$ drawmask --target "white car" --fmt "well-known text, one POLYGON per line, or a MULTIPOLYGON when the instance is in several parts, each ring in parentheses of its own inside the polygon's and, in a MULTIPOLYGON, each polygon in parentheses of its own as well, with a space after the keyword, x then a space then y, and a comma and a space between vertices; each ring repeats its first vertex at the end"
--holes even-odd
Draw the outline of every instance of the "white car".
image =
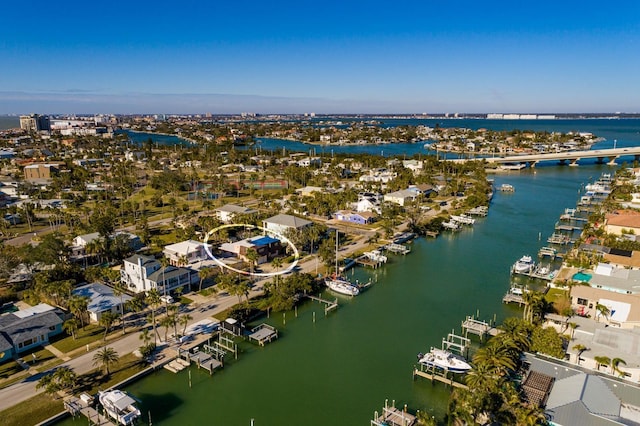
POLYGON ((164 295, 160 297, 160 300, 165 303, 170 304, 174 303, 174 298, 168 295, 164 295))

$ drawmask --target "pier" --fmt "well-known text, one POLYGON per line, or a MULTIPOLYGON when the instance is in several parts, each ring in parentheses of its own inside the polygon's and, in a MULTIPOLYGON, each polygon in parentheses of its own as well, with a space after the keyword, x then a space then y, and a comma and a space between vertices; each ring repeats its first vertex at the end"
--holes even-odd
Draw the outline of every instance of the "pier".
POLYGON ((483 321, 478 320, 470 316, 466 316, 468 317, 462 322, 462 329, 465 335, 465 338, 467 338, 469 333, 474 334, 479 336, 481 340, 487 335, 496 336, 500 331, 488 323, 483 321))
POLYGON ((524 305, 525 304, 524 299, 522 294, 515 294, 511 292, 509 292, 502 299, 503 303, 516 303, 520 306, 524 305))
POLYGON ((355 263, 360 266, 371 267, 371 268, 376 269, 382 265, 384 263, 381 261, 377 261, 372 259, 365 255, 362 255, 355 259, 355 263))
POLYGON ((278 333, 276 329, 268 324, 264 323, 252 329, 250 334, 248 336, 249 340, 255 341, 261 346, 265 346, 265 343, 270 343, 273 339, 278 338, 278 333))
POLYGON ((374 413, 374 417, 371 421, 371 426, 413 426, 417 424, 417 417, 406 412, 406 404, 403 410, 401 410, 395 407, 395 399, 389 407, 388 400, 385 400, 385 405, 381 414, 379 415, 377 411, 374 413))
POLYGON ((479 206, 474 208, 473 208, 467 212, 470 215, 483 217, 487 216, 488 212, 488 207, 484 206, 479 206))
POLYGON ((325 311, 325 317, 330 312, 333 310, 337 309, 338 305, 338 300, 336 297, 334 300, 330 300, 324 299, 320 297, 311 295, 306 295, 306 297, 312 300, 325 304, 324 313, 325 311))
MULTIPOLYGON (((193 352, 178 350, 179 357, 182 361, 187 363, 187 367, 191 362, 195 361, 198 368, 201 368, 206 370, 212 375, 215 370, 223 366, 222 362, 214 358, 214 356, 204 350, 200 351, 198 348, 194 348, 193 352)), ((219 352, 215 350, 210 351, 219 357, 219 352)), ((208 348, 212 350, 212 347, 208 348)))
POLYGON ((89 420, 89 424, 99 426, 107 425, 112 426, 113 424, 108 417, 98 412, 92 405, 93 399, 84 401, 86 400, 73 396, 64 399, 64 409, 74 417, 78 415, 81 415, 85 417, 89 420))
POLYGON ((410 249, 404 245, 395 243, 391 243, 384 246, 384 249, 393 253, 405 255, 409 253, 410 253, 410 249))
POLYGON ((435 380, 450 386, 464 389, 468 389, 468 387, 462 383, 455 381, 452 377, 448 377, 446 372, 438 369, 434 367, 429 368, 421 365, 420 368, 414 368, 413 373, 413 379, 415 380, 416 376, 422 377, 431 381, 432 382, 435 380))

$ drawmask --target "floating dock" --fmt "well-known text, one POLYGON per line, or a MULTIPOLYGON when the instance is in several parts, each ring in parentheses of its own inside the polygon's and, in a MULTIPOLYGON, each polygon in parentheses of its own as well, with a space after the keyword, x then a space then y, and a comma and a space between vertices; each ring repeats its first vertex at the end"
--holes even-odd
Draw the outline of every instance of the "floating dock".
POLYGON ((89 402, 74 396, 64 399, 64 409, 74 417, 78 415, 81 415, 85 417, 89 420, 89 424, 99 426, 108 425, 112 426, 114 423, 106 416, 100 413, 92 406, 93 400, 89 402))
POLYGON ((376 269, 382 265, 384 263, 381 261, 376 261, 365 255, 362 255, 355 259, 355 263, 360 266, 370 267, 376 269))
POLYGON ((486 322, 478 320, 470 316, 466 316, 468 317, 462 322, 462 329, 465 334, 465 338, 467 338, 469 333, 477 335, 482 339, 487 335, 496 336, 500 331, 486 322))

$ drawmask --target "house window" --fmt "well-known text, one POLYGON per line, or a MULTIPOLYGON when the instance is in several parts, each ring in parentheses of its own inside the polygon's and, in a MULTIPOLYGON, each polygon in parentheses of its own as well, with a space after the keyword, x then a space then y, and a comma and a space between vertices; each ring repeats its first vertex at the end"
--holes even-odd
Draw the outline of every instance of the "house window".
POLYGON ((25 341, 21 344, 25 347, 31 345, 33 343, 33 339, 29 339, 25 341))
POLYGON ((588 304, 588 300, 582 298, 578 298, 577 301, 578 305, 586 306, 588 304))
POLYGON ((55 331, 55 326, 50 326, 49 329, 51 331, 55 331))

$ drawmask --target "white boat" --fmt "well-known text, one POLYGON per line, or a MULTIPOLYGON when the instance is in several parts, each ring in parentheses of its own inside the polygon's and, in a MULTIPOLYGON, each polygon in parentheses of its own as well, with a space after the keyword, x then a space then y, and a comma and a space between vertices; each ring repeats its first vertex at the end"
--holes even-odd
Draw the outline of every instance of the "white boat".
POLYGON ((141 416, 141 412, 135 405, 135 400, 123 391, 115 389, 117 390, 101 391, 98 394, 99 401, 108 415, 115 420, 119 424, 124 426, 132 424, 141 416))
POLYGON ((527 255, 523 256, 514 264, 512 269, 514 273, 529 273, 534 269, 535 264, 531 256, 527 255))
POLYGON ((388 260, 387 256, 383 255, 381 251, 379 250, 371 250, 373 251, 364 252, 364 256, 365 256, 374 262, 381 263, 386 263, 388 260))
POLYGON ((513 186, 511 184, 503 183, 499 188, 500 191, 505 192, 514 192, 515 190, 513 186))
POLYGON ((434 367, 439 369, 456 373, 464 373, 470 370, 471 366, 461 357, 443 349, 432 348, 427 354, 418 353, 418 359, 419 363, 428 367, 434 367))
POLYGON ((331 290, 338 293, 351 296, 355 296, 359 294, 359 288, 348 280, 340 276, 330 276, 325 279, 325 285, 331 290))
POLYGON ((331 290, 338 293, 351 296, 355 296, 359 294, 359 287, 340 275, 338 275, 338 230, 336 230, 336 258, 335 273, 325 279, 325 285, 331 290))
POLYGON ((475 219, 472 218, 463 214, 464 215, 451 215, 451 220, 452 220, 459 223, 467 225, 472 225, 475 223, 475 219))

